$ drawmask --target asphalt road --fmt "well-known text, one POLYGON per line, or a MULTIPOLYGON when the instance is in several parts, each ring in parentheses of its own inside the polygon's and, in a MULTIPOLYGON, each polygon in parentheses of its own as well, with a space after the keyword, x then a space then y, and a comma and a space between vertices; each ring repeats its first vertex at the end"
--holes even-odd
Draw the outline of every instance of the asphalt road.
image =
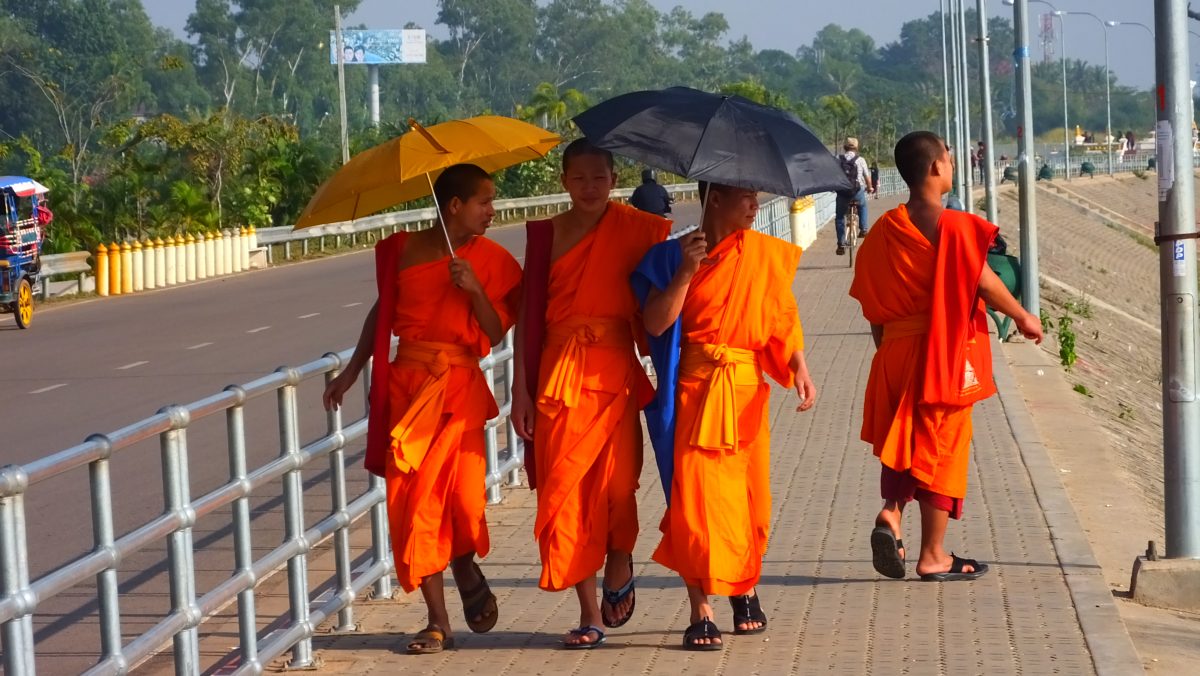
MULTIPOLYGON (((267 374, 282 365, 298 365, 353 345, 375 295, 373 258, 369 250, 138 294, 36 308, 33 328, 21 332, 10 319, 0 317, 0 343, 8 360, 0 379, 8 400, 0 408, 0 464, 25 463, 80 443, 91 434, 109 432, 148 417, 165 405, 189 403, 267 374)), ((34 578, 92 549, 92 529, 86 468, 33 486, 26 499, 31 574, 34 578)), ((35 619, 40 669, 45 673, 74 673, 92 663, 99 652, 93 587, 84 584, 42 604, 35 619)), ((161 514, 163 503, 160 450, 157 440, 148 440, 113 455, 111 466, 117 537, 161 514)), ((164 547, 155 547, 120 562, 122 629, 128 642, 169 610, 164 547)), ((224 415, 193 422, 187 432, 191 495, 197 497, 228 480, 224 415)), ((194 531, 199 594, 221 581, 233 565, 228 509, 201 520, 194 531)), ((245 409, 250 470, 279 455, 277 405, 273 398, 252 401, 245 409)), ((276 481, 252 499, 256 551, 263 552, 278 544, 283 534, 276 481)), ((320 408, 320 382, 313 381, 299 388, 301 444, 324 435, 326 418, 320 408)), ((305 469, 308 525, 328 511, 328 490, 319 482, 328 466, 305 469)), ((494 227, 488 234, 522 260, 524 244, 523 226, 494 227)), ((677 205, 677 222, 692 223, 699 217, 697 204, 677 205)), ((365 472, 350 471, 354 483, 365 485, 365 472)), ((358 465, 361 456, 351 453, 346 463, 358 465)))

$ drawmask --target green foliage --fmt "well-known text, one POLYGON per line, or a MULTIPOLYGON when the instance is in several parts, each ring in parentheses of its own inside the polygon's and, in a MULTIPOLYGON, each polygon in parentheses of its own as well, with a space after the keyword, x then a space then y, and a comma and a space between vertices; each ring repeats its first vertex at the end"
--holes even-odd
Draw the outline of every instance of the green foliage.
POLYGON ((1060 361, 1067 371, 1070 371, 1077 360, 1076 347, 1076 335, 1072 327, 1074 321, 1069 310, 1064 310, 1063 315, 1058 319, 1057 333, 1060 361))
POLYGON ((1085 384, 1080 383, 1073 386, 1073 391, 1093 399, 1093 396, 1085 384))

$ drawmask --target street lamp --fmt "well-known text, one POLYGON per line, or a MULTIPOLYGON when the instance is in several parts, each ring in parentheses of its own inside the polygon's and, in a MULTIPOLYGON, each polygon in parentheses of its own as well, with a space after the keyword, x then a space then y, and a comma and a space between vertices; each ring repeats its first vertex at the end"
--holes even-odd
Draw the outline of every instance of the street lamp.
MULTIPOLYGON (((1134 26, 1139 27, 1147 31, 1151 38, 1152 46, 1155 42, 1155 32, 1148 26, 1140 22, 1120 21, 1110 20, 1105 22, 1107 26, 1111 27, 1124 26, 1134 26)), ((1157 114, 1155 114, 1155 121, 1157 121, 1157 114)), ((1155 112, 1152 105, 1152 112, 1155 112)))
MULTIPOLYGON (((1065 28, 1061 14, 1054 5, 1044 0, 1028 0, 1034 2, 1045 5, 1052 10, 1052 15, 1059 19, 1060 52, 1060 59, 1062 75, 1063 99, 1064 145, 1064 173, 1066 180, 1070 181, 1070 147, 1071 143, 1068 116, 1067 81, 1067 75, 1065 45, 1065 28)), ((1016 0, 1002 0, 1004 5, 1013 6, 1016 0)))
POLYGON ((1096 20, 1101 26, 1104 40, 1105 62, 1106 108, 1106 151, 1108 172, 1111 176, 1114 172, 1113 168, 1111 122, 1111 96, 1110 87, 1111 73, 1109 65, 1109 53, 1107 36, 1109 24, 1091 12, 1073 11, 1056 11, 1055 14, 1059 16, 1087 16, 1096 20))

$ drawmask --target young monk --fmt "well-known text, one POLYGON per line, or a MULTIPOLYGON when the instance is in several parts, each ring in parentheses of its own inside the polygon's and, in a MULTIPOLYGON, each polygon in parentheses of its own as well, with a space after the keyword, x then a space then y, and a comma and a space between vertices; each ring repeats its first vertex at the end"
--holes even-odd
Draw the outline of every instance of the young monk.
POLYGON ((373 355, 366 469, 386 479, 388 514, 396 574, 401 586, 409 593, 419 586, 430 615, 428 624, 406 647, 410 654, 436 653, 455 646, 444 594, 443 571, 449 563, 462 600, 467 624, 474 632, 487 632, 499 617, 496 601, 474 557, 488 554, 489 541, 485 515, 484 422, 498 413, 495 398, 477 363, 515 322, 521 270, 511 254, 483 236, 494 216, 495 186, 486 172, 475 165, 461 164, 446 168, 433 187, 453 251, 449 251, 440 226, 415 233, 397 233, 376 245, 378 300, 367 315, 352 359, 324 391, 325 408, 337 407, 373 355), (391 335, 400 338, 394 360, 389 360, 391 335))
POLYGON ((548 221, 530 223, 526 265, 526 286, 517 335, 516 369, 537 373, 514 384, 514 421, 518 434, 535 444, 532 478, 536 482, 538 505, 535 530, 543 566, 539 586, 551 592, 574 587, 580 603, 580 624, 565 635, 564 647, 590 649, 605 641, 604 627, 622 627, 635 610, 632 552, 638 532, 636 497, 642 463, 642 436, 637 411, 654 396, 652 387, 634 351, 635 337, 641 334, 635 299, 626 280, 648 249, 668 235, 670 221, 609 200, 615 179, 612 155, 581 138, 567 146, 563 155, 562 184, 571 197, 572 208, 548 221), (597 604, 595 575, 604 566, 603 603, 597 604))
POLYGON ((817 394, 803 354, 803 335, 791 286, 802 250, 790 244, 749 229, 759 208, 757 192, 723 185, 700 183, 704 207, 701 231, 652 248, 631 279, 635 292, 643 301, 645 327, 653 338, 651 349, 659 379, 657 401, 647 412, 648 422, 668 487, 668 507, 660 527, 664 535, 652 558, 684 578, 691 607, 691 623, 683 636, 683 647, 690 650, 721 650, 722 640, 708 596, 716 593, 730 597, 736 634, 761 633, 768 623, 755 590, 767 544, 770 512, 768 407, 770 392, 764 373, 786 387, 794 387, 801 400, 798 412, 812 408, 817 394), (664 451, 673 463, 662 462, 664 451))
POLYGON ((859 301, 877 347, 866 389, 862 438, 872 445, 881 462, 881 493, 885 502, 871 537, 874 567, 881 575, 899 579, 906 576, 901 520, 904 505, 916 498, 921 511, 921 548, 915 571, 923 581, 976 580, 987 572, 988 565, 945 552, 944 538, 949 518, 961 519, 967 480, 972 404, 995 393, 984 302, 1012 317, 1023 336, 1041 343, 1042 329, 1039 319, 1023 309, 986 264, 986 254, 999 229, 978 216, 942 208, 942 196, 952 188, 953 160, 944 140, 931 132, 914 132, 901 139, 895 147, 895 164, 911 192, 909 201, 882 216, 860 247, 850 294, 859 301))

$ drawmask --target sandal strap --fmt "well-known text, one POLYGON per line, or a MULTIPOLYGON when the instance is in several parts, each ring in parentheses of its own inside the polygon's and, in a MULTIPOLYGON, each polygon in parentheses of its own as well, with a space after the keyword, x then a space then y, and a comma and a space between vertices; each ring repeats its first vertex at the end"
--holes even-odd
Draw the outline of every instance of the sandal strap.
POLYGON ((439 643, 443 643, 446 637, 444 632, 437 624, 430 624, 424 629, 418 632, 410 643, 426 643, 431 640, 439 643))
POLYGON ((709 618, 705 617, 689 626, 685 631, 685 641, 692 642, 698 639, 716 639, 722 637, 722 633, 716 625, 709 618))
POLYGON ((594 625, 587 625, 576 628, 570 629, 568 633, 574 636, 582 637, 592 633, 597 634, 597 640, 593 643, 597 643, 606 636, 605 632, 600 628, 594 625))
POLYGON ((963 573, 966 566, 971 566, 973 571, 979 571, 980 565, 976 560, 972 559, 962 558, 952 553, 952 564, 949 573, 963 573))

